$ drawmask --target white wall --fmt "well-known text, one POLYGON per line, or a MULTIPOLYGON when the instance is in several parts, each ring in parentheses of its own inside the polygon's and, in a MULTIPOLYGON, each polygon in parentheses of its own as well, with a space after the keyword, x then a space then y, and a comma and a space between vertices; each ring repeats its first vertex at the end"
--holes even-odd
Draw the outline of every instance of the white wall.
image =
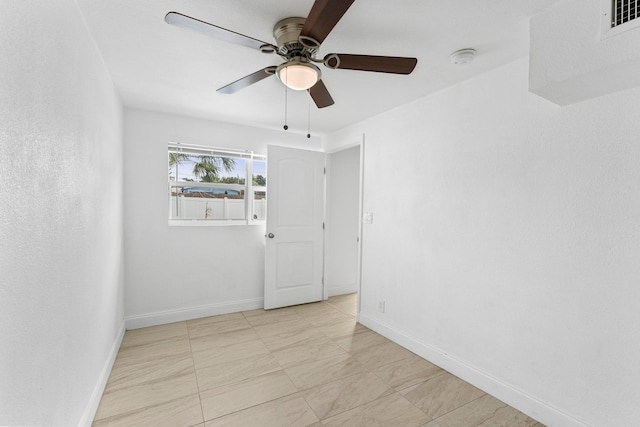
POLYGON ((361 321, 551 426, 635 426, 640 418, 640 314, 640 225, 640 120, 640 89, 630 90, 561 108, 528 92, 528 61, 522 60, 336 133, 326 140, 329 148, 366 133, 364 210, 374 212, 374 224, 364 226, 361 321), (386 314, 378 313, 378 300, 386 300, 386 314), (388 202, 409 200, 409 206, 388 202))
POLYGON ((358 244, 359 224, 360 168, 360 146, 355 146, 328 155, 327 182, 327 197, 325 243, 325 283, 329 296, 352 293, 357 291, 358 244))
POLYGON ((50 2, 24 0, 4 3, 0 19, 0 167, 2 177, 0 193, 0 425, 63 426, 90 425, 124 328, 122 217, 122 111, 110 79, 73 0, 50 2))
POLYGON ((124 156, 125 202, 126 302, 127 328, 133 328, 223 313, 263 307, 265 225, 239 226, 204 226, 190 227, 168 226, 167 161, 167 142, 178 142, 226 148, 246 149, 265 154, 268 144, 319 150, 320 138, 280 131, 274 131, 191 118, 127 109, 125 113, 125 143, 124 156))

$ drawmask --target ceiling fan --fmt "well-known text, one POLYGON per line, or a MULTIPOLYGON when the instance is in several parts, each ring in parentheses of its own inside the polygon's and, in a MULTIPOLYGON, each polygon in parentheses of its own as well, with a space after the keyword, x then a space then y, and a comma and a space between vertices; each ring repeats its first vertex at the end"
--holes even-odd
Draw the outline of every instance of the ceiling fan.
POLYGON ((218 89, 218 93, 231 94, 275 74, 283 84, 294 90, 307 90, 319 109, 335 104, 327 88, 322 81, 320 68, 314 64, 322 64, 330 69, 343 69, 400 74, 411 74, 417 63, 417 58, 329 53, 321 59, 317 59, 316 55, 321 44, 355 0, 315 0, 307 18, 293 17, 282 19, 274 26, 273 33, 276 45, 259 40, 176 12, 170 12, 164 17, 167 23, 199 32, 220 39, 255 49, 268 54, 276 53, 286 61, 278 66, 268 66, 218 89))

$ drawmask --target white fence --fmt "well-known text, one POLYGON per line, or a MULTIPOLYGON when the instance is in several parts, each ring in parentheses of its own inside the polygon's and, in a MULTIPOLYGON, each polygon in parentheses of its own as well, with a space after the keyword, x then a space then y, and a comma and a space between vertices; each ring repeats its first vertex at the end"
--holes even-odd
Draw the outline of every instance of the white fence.
MULTIPOLYGON (((245 201, 241 199, 217 198, 179 197, 171 196, 171 219, 199 219, 230 220, 245 219, 245 201)), ((262 220, 266 218, 266 199, 257 199, 253 201, 253 211, 254 219, 262 220)))

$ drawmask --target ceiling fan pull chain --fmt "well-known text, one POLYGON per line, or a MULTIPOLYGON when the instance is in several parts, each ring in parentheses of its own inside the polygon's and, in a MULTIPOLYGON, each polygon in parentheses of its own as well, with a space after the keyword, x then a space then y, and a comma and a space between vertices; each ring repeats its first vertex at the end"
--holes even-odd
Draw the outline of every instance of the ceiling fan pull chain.
POLYGON ((311 98, 308 98, 308 129, 307 138, 310 138, 310 121, 311 103, 311 98))
POLYGON ((288 130, 287 119, 288 96, 288 87, 286 83, 287 79, 287 77, 285 74, 285 110, 284 121, 285 123, 283 127, 285 131, 288 130))

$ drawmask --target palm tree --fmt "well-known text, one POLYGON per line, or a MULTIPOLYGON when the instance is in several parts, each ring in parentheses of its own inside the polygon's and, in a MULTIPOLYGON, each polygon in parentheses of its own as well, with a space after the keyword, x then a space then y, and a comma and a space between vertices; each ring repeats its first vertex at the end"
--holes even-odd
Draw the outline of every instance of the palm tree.
POLYGON ((201 182, 218 182, 223 171, 230 172, 234 170, 236 163, 235 159, 227 157, 199 156, 199 162, 194 164, 193 172, 196 177, 200 179, 201 182))
MULTIPOLYGON (((179 165, 184 162, 189 160, 189 156, 185 153, 169 152, 169 172, 171 175, 171 168, 175 166, 175 182, 180 181, 178 176, 179 172, 179 165)), ((176 196, 176 213, 177 217, 180 217, 180 209, 178 199, 176 196)), ((172 189, 169 195, 178 195, 177 188, 174 194, 172 189)))
POLYGON ((175 166, 175 180, 178 181, 178 166, 185 161, 189 160, 189 156, 186 154, 182 153, 170 152, 169 155, 169 163, 170 173, 172 168, 175 166))

